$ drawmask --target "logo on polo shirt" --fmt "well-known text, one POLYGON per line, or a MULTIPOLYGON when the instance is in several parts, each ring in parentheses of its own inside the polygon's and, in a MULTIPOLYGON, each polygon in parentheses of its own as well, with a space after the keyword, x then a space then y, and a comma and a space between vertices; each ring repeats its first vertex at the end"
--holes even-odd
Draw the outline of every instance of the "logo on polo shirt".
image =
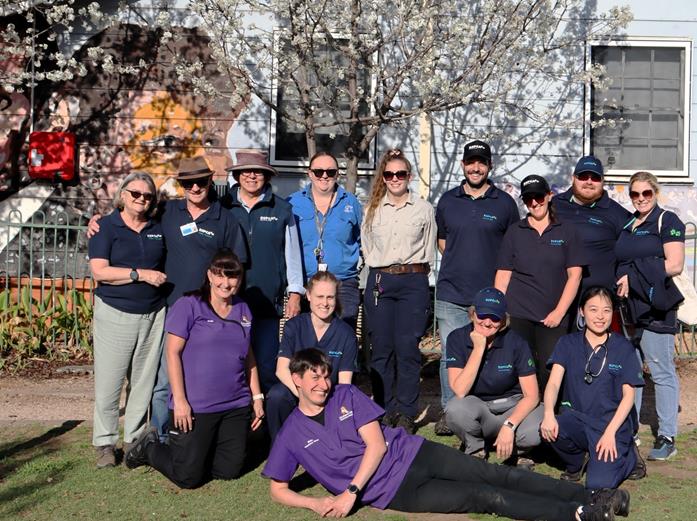
POLYGON ((333 357, 341 357, 343 353, 342 351, 329 351, 328 354, 328 356, 333 357))
POLYGON ((534 367, 534 362, 532 358, 529 358, 527 363, 529 367, 534 367))
POLYGON ((551 239, 550 241, 550 245, 553 246, 563 246, 565 243, 566 242, 562 239, 551 239))
POLYGON ((251 327, 252 324, 250 319, 245 315, 242 315, 240 322, 243 327, 247 328, 251 327))
POLYGON ((669 233, 671 234, 669 235, 676 237, 680 237, 681 235, 681 231, 676 229, 671 229, 669 233))
POLYGON ((272 222, 280 220, 275 216, 260 216, 259 219, 262 222, 272 222))
POLYGON ((340 408, 340 412, 341 414, 339 418, 339 421, 343 421, 353 416, 353 411, 349 411, 346 407, 342 405, 340 408))
POLYGON ((640 236, 641 234, 641 236, 650 234, 650 231, 648 230, 639 230, 634 232, 636 234, 634 235, 640 236))
POLYGON ((505 372, 507 373, 512 371, 514 369, 513 368, 512 364, 500 364, 497 366, 497 370, 500 372, 505 372))
POLYGON ((497 216, 490 214, 486 214, 486 213, 482 215, 482 220, 493 222, 497 220, 497 216))
POLYGON ((162 240, 162 234, 156 234, 148 233, 150 234, 146 234, 146 238, 150 240, 162 240))
POLYGON ((600 225, 604 223, 602 220, 594 217, 589 217, 588 221, 591 225, 592 224, 600 225))
POLYGON ((318 442, 319 442, 319 439, 308 439, 304 447, 306 449, 318 442))
POLYGON ((344 208, 344 213, 352 213, 353 211, 353 206, 351 205, 346 205, 344 208))
POLYGON ((621 364, 611 363, 609 364, 608 365, 608 370, 613 373, 617 373, 621 371, 622 370, 622 366, 621 364))
POLYGON ((210 238, 211 238, 215 237, 215 233, 212 231, 201 228, 199 228, 198 231, 201 234, 210 238))

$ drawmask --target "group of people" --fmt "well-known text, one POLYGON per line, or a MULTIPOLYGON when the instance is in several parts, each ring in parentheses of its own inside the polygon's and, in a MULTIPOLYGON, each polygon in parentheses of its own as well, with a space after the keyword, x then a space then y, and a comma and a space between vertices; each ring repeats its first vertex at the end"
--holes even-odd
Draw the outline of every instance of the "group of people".
POLYGON ((442 196, 436 209, 409 189, 413 166, 399 149, 390 150, 381 156, 364 212, 357 198, 337 184, 339 161, 323 151, 310 158, 308 185, 285 200, 272 193, 271 180, 277 173, 260 152, 239 152, 230 173, 234 182, 225 198, 217 198, 211 189, 213 173, 202 158, 182 160, 176 177, 186 197, 158 203, 156 189, 148 174, 134 173, 125 178, 116 194, 114 213, 90 221, 90 265, 96 281, 94 326, 95 416, 93 440, 99 467, 115 465, 120 390, 128 378, 123 447, 127 466, 151 465, 181 487, 196 487, 209 478, 231 479, 242 473, 248 429, 266 424, 273 446, 263 475, 271 478, 271 496, 287 505, 306 506, 323 515, 347 515, 356 501, 406 511, 480 511, 531 519, 604 519, 628 512, 628 495, 617 487, 625 478, 642 473, 634 439, 641 402, 642 361, 648 365, 656 388, 659 434, 649 459, 666 460, 676 453, 678 386, 672 355, 679 297, 653 299, 653 291, 683 269, 684 226, 676 215, 657 206, 658 182, 649 172, 635 173, 628 185, 634 216, 607 196, 601 162, 589 155, 577 162, 570 190, 554 197, 545 178, 531 174, 521 182, 520 195, 528 213, 521 221, 516 202, 488 178, 493 166, 489 144, 476 140, 464 146, 462 184, 442 196), (421 361, 419 346, 431 314, 428 275, 435 260, 436 244, 442 255, 434 310, 441 337, 441 389, 443 413, 435 427, 437 434, 455 434, 462 439, 461 457, 415 436, 421 361), (372 402, 351 385, 358 355, 355 327, 361 297, 358 281, 361 254, 368 270, 363 299, 371 356, 372 402), (563 485, 518 468, 530 463, 523 457, 544 438, 566 463, 565 481, 577 481, 587 472, 586 490, 573 482, 563 485), (289 490, 288 483, 299 463, 337 497, 311 501, 289 490), (616 297, 627 298, 632 337, 628 339, 613 325, 616 297), (469 488, 445 501, 435 490, 445 482, 467 482, 469 488), (492 448, 513 466, 493 467, 468 456, 486 458, 492 448), (542 508, 534 496, 553 489, 558 499, 542 508), (280 317, 288 319, 279 340, 280 317), (310 444, 320 453, 308 457, 310 444))

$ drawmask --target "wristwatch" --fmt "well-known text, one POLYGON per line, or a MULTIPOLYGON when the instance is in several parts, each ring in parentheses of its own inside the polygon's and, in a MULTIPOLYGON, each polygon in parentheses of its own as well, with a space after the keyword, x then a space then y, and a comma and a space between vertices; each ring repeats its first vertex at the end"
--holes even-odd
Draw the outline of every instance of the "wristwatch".
POLYGON ((357 495, 360 493, 360 488, 356 485, 352 483, 348 486, 347 490, 350 494, 357 495))
POLYGON ((509 420, 505 420, 503 424, 504 426, 508 427, 515 432, 515 431, 517 427, 514 423, 509 420))
POLYGON ((135 282, 139 280, 139 275, 136 269, 134 268, 132 268, 130 274, 130 278, 132 282, 135 282))

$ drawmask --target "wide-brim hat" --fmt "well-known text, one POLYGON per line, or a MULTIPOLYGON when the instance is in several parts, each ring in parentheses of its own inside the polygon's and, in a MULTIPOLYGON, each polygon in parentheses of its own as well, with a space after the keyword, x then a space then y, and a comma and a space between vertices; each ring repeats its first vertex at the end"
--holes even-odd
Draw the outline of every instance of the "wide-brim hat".
POLYGON ((214 172, 212 171, 203 157, 198 156, 193 158, 185 158, 180 161, 176 178, 178 180, 182 180, 199 179, 213 175, 214 172))
POLYGON ((241 150, 236 152, 236 160, 233 166, 226 170, 234 174, 244 171, 253 170, 260 171, 273 176, 278 175, 278 171, 268 163, 266 151, 261 150, 241 150))

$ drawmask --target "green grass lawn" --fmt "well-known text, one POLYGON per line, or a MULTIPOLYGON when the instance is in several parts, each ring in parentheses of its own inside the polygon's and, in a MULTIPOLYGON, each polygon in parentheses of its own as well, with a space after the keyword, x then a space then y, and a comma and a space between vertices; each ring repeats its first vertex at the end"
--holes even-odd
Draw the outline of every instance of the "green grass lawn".
MULTIPOLYGON (((186 519, 287 521, 318 518, 312 512, 278 506, 269 500, 267 481, 260 476, 260 466, 236 481, 227 482, 214 481, 197 490, 180 490, 158 473, 142 467, 131 472, 123 466, 99 470, 94 467, 94 453, 91 446, 89 426, 67 423, 61 427, 53 428, 44 424, 0 425, 0 519, 55 520, 71 519, 118 520, 173 520, 186 519)), ((697 475, 697 430, 678 437, 679 455, 669 463, 649 463, 649 477, 639 482, 630 482, 625 485, 632 495, 632 520, 688 520, 697 518, 697 500, 693 489, 697 475)), ((392 512, 386 513, 364 507, 353 517, 362 520, 407 520, 415 517, 392 512)), ((540 464, 537 470, 557 476, 559 471, 540 464)), ((457 516, 452 519, 496 519, 492 516, 457 516)), ((319 494, 325 493, 318 485, 304 493, 319 494)), ((641 452, 646 453, 651 439, 647 433, 641 452)), ((432 438, 432 429, 429 425, 420 432, 432 438)), ((438 440, 455 445, 454 437, 438 440)))

